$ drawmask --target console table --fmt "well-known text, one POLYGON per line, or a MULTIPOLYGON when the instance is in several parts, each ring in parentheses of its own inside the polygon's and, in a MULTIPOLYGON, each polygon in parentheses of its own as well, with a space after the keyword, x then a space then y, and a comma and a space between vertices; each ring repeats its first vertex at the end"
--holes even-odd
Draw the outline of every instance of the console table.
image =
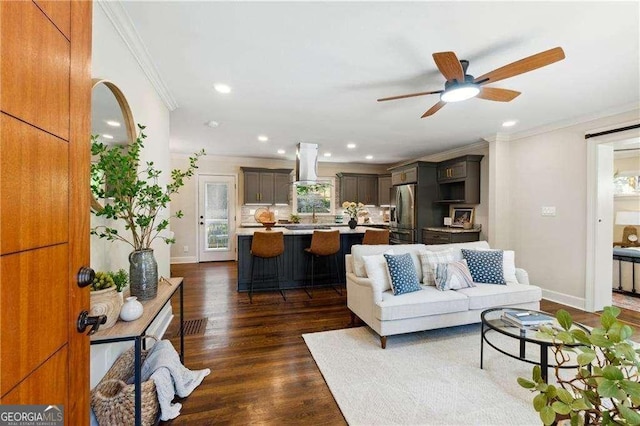
POLYGON ((129 322, 119 321, 111 328, 104 330, 99 330, 90 337, 90 344, 94 345, 128 341, 134 341, 135 348, 134 357, 135 411, 135 426, 141 425, 141 355, 147 331, 160 312, 178 290, 180 294, 180 361, 184 363, 183 307, 183 278, 179 277, 160 280, 158 286, 157 296, 153 299, 141 302, 144 309, 143 314, 139 319, 129 322))

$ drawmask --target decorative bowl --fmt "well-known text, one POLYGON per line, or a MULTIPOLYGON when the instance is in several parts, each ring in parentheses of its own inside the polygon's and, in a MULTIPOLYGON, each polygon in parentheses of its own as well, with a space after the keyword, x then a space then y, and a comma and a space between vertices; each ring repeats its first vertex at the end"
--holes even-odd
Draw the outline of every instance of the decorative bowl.
POLYGON ((262 222, 262 224, 268 232, 274 226, 276 222, 270 221, 269 222, 265 221, 266 222, 262 222))

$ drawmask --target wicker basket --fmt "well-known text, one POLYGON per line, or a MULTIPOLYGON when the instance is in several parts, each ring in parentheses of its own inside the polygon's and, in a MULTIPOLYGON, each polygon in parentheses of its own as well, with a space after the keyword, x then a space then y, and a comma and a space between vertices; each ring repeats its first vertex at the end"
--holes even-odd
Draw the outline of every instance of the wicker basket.
MULTIPOLYGON (((91 392, 91 404, 97 419, 100 425, 133 425, 135 421, 135 384, 127 384, 126 380, 134 376, 134 348, 132 347, 124 352, 115 362, 99 383, 91 392)), ((143 425, 154 425, 158 417, 159 407, 154 380, 148 380, 141 383, 141 398, 142 402, 141 417, 143 425)), ((145 359, 148 351, 141 351, 141 364, 145 359)))

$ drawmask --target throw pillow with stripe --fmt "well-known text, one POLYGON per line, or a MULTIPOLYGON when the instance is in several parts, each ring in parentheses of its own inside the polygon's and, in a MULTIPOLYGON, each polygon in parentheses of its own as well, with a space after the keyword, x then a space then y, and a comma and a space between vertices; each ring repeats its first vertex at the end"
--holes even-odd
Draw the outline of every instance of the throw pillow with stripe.
POLYGON ((399 295, 421 290, 421 289, 410 253, 399 255, 384 254, 387 264, 392 288, 394 295, 399 295))
POLYGON ((435 280, 437 289, 441 291, 461 289, 462 288, 475 287, 472 277, 468 268, 466 260, 464 260, 447 263, 441 263, 437 265, 435 280))
POLYGON ((490 251, 486 251, 462 249, 462 253, 464 258, 467 262, 470 272, 474 282, 479 283, 500 284, 505 285, 503 270, 503 254, 502 250, 490 251))
POLYGON ((436 268, 439 263, 449 263, 455 260, 453 251, 450 249, 439 251, 423 251, 419 252, 423 275, 423 284, 428 285, 436 285, 435 278, 436 268))

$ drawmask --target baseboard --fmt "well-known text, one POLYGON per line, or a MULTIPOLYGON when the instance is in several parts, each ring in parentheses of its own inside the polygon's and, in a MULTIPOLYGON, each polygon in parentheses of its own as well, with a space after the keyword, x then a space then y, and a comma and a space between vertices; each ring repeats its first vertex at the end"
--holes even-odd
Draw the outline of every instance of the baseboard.
POLYGON ((188 256, 190 257, 171 257, 170 262, 172 264, 179 264, 196 263, 198 262, 197 257, 193 256, 188 256))
POLYGON ((542 289, 542 297, 547 300, 573 307, 582 310, 586 310, 586 303, 585 299, 549 290, 542 289))

